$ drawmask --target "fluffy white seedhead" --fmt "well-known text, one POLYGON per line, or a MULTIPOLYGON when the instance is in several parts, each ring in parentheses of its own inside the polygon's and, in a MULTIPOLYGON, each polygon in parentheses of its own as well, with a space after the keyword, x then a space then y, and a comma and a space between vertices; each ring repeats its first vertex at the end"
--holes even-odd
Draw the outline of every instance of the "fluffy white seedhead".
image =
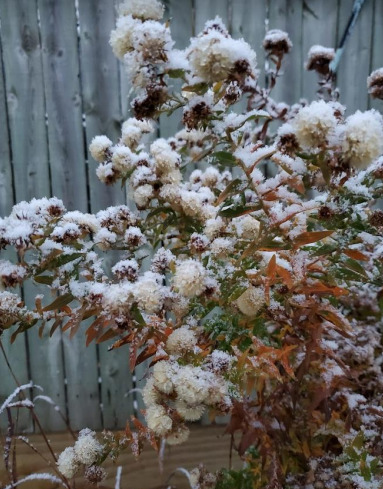
POLYGON ((189 61, 194 74, 204 81, 211 83, 220 81, 226 79, 232 71, 236 69, 236 62, 246 64, 249 73, 254 71, 256 64, 256 54, 243 39, 235 40, 228 36, 222 29, 208 28, 207 33, 205 28, 205 31, 197 37, 192 40, 188 52, 189 61))
POLYGON ((124 16, 117 19, 116 29, 111 32, 110 44, 116 57, 123 59, 125 54, 133 49, 133 35, 135 29, 140 22, 131 16, 124 16))
POLYGON ((376 110, 370 110, 365 112, 358 111, 346 119, 344 133, 343 145, 344 157, 353 166, 359 169, 364 169, 383 153, 383 118, 376 110))
POLYGON ((121 3, 118 10, 120 15, 125 16, 130 15, 135 18, 143 20, 160 20, 163 16, 164 10, 164 6, 160 1, 156 0, 126 0, 121 3))
POLYGON ((79 432, 79 437, 74 446, 74 451, 77 458, 79 462, 85 465, 90 465, 96 462, 101 455, 103 451, 103 447, 96 438, 96 433, 88 429, 84 429, 79 432))
POLYGON ((256 315, 265 303, 265 293, 263 287, 257 287, 251 286, 235 301, 240 311, 247 316, 251 317, 256 315))
POLYGON ((62 475, 69 479, 73 478, 79 470, 80 463, 73 447, 68 447, 59 455, 57 463, 58 469, 62 475))
POLYGON ((300 109, 300 110, 292 122, 292 124, 295 130, 296 137, 301 147, 307 150, 315 149, 319 146, 326 144, 331 136, 333 136, 337 124, 337 120, 334 114, 334 110, 332 105, 321 100, 312 102, 311 104, 300 109))
POLYGON ((192 259, 187 259, 177 265, 173 280, 173 286, 178 292, 186 297, 193 297, 202 294, 205 288, 206 270, 200 262, 192 259))
POLYGON ((92 156, 96 161, 101 162, 105 161, 107 154, 108 150, 112 147, 113 143, 107 136, 101 135, 93 138, 89 147, 89 150, 92 156))
POLYGON ((158 311, 162 307, 163 301, 164 295, 163 297, 162 286, 159 284, 160 276, 154 273, 149 271, 144 274, 134 285, 134 295, 137 302, 139 308, 144 311, 150 314, 158 311))
POLYGON ((174 364, 163 360, 156 363, 153 368, 153 379, 154 385, 159 391, 163 393, 168 394, 172 392, 174 388, 174 380, 177 369, 177 366, 174 364))
POLYGON ((181 354, 193 350, 197 342, 197 338, 195 332, 186 326, 180 327, 182 328, 177 329, 170 334, 168 338, 166 343, 166 347, 167 351, 171 354, 181 354))
POLYGON ((155 434, 159 436, 163 436, 167 434, 171 431, 173 423, 171 418, 167 414, 165 408, 161 405, 151 405, 146 411, 145 417, 148 426, 155 434))
POLYGON ((166 438, 167 443, 170 445, 178 445, 184 443, 188 439, 190 434, 190 430, 184 425, 179 425, 176 430, 170 433, 166 438))
POLYGON ((175 403, 175 407, 179 415, 186 421, 195 421, 199 420, 202 416, 205 410, 205 406, 200 404, 198 405, 190 405, 178 399, 175 403))
POLYGON ((147 380, 147 382, 142 391, 142 395, 145 406, 148 407, 152 406, 158 403, 160 399, 160 394, 156 388, 155 386, 155 382, 153 377, 152 377, 147 380))

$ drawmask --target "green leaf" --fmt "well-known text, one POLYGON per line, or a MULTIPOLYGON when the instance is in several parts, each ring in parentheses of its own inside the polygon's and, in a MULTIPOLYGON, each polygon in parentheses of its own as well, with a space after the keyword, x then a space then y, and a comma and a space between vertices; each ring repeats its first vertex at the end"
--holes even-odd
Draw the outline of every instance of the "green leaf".
POLYGON ((225 166, 236 166, 236 160, 234 156, 230 153, 225 151, 220 151, 216 152, 211 155, 213 159, 212 163, 219 163, 225 166))
POLYGON ((368 276, 365 270, 361 264, 357 261, 353 259, 349 258, 344 262, 347 267, 357 273, 366 278, 368 278, 368 276))
POLYGON ((182 69, 169 69, 167 73, 170 78, 183 78, 185 74, 185 71, 182 69))
POLYGON ((54 277, 46 275, 42 275, 34 277, 34 281, 41 284, 51 285, 54 279, 54 277))
POLYGON ((51 311, 59 309, 65 306, 74 300, 74 296, 70 293, 66 293, 56 298, 52 303, 47 306, 43 308, 43 311, 51 311))

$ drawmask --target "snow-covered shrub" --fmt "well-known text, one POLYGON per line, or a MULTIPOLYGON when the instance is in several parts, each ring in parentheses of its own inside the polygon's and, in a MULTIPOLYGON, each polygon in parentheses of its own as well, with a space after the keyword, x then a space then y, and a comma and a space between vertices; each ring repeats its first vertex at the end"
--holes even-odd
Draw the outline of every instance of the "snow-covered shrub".
MULTIPOLYGON (((67 211, 59 199, 36 199, 16 205, 10 215, 0 220, 0 245, 18 250, 19 263, 0 262, 1 288, 11 288, 28 279, 47 286, 47 296, 37 298, 34 310, 27 310, 16 292, 0 292, 1 329, 14 328, 14 336, 37 324, 59 325, 74 334, 83 319, 94 318, 86 333, 88 342, 115 338, 114 348, 130 345, 130 369, 149 358, 151 364, 143 394, 147 427, 135 419, 122 437, 108 433, 100 443, 91 431, 81 432, 78 441, 61 454, 57 466, 69 479, 85 464, 89 480, 102 480, 103 472, 97 468, 107 456, 129 445, 137 455, 146 439, 156 448, 161 438, 173 445, 187 441, 190 422, 199 420, 205 411, 213 416, 230 414, 227 432, 236 439, 233 446, 246 463, 242 471, 224 470, 215 475, 200 466, 189 475, 194 488, 256 488, 382 487, 383 422, 382 369, 383 212, 379 209, 383 188, 383 117, 374 110, 345 115, 345 108, 336 99, 337 93, 329 83, 325 99, 291 106, 270 98, 284 57, 293 48, 287 34, 276 29, 267 34, 263 45, 275 69, 270 70, 268 88, 260 86, 255 53, 244 40, 233 40, 219 17, 209 22, 184 51, 172 48, 171 25, 161 23, 163 8, 157 0, 126 0, 110 40, 115 54, 124 61, 137 97, 132 102, 133 116, 123 124, 121 138, 114 143, 106 136, 95 136, 89 150, 98 163, 97 174, 105 184, 125 183, 136 204, 136 210, 123 205, 108 208, 93 215, 67 211), (159 115, 177 112, 185 127, 168 139, 153 139, 159 115), (111 250, 117 258, 110 271, 104 267, 104 258, 111 250), (174 77, 183 83, 180 94, 171 88, 174 77), (149 265, 142 264, 149 247, 153 253, 149 265), (248 108, 241 112, 237 103, 246 98, 248 108), (263 173, 261 163, 268 162, 268 177, 263 173)), ((311 49, 306 67, 331 80, 329 66, 335 51, 317 46, 311 49)), ((377 70, 367 79, 370 93, 381 96, 382 70, 377 70)))

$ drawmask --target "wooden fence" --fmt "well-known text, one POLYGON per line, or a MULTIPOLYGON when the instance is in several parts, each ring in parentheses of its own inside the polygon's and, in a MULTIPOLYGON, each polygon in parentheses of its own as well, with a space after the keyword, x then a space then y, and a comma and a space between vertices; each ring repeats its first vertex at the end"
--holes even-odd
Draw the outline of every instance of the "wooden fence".
MULTIPOLYGON (((54 195, 62 199, 68 209, 95 212, 107 206, 125 202, 127 195, 117 187, 107 188, 98 181, 95 175, 95 164, 88 156, 87 148, 94 135, 105 134, 116 141, 121 123, 127 116, 129 88, 124 71, 113 55, 108 40, 115 23, 115 0, 0 0, 1 41, 0 62, 0 216, 6 215, 16 201, 54 195)), ((122 427, 130 414, 141 406, 138 392, 128 395, 133 386, 141 384, 142 369, 132 377, 128 371, 127 348, 107 353, 107 345, 85 347, 84 336, 79 334, 73 340, 57 332, 50 338, 39 339, 36 331, 32 330, 9 347, 6 336, 3 341, 15 374, 22 384, 33 378, 69 418, 73 428, 89 427, 94 429, 122 427)), ((274 90, 275 99, 290 103, 304 97, 310 100, 315 98, 316 76, 303 70, 306 54, 313 43, 333 47, 337 46, 350 16, 354 0, 166 0, 167 16, 171 18, 172 34, 179 48, 186 47, 189 37, 200 31, 206 20, 217 15, 221 16, 234 37, 244 37, 257 51, 259 68, 263 69, 264 59, 261 44, 267 22, 269 28, 279 28, 288 31, 294 45, 285 65, 285 82, 274 90)), ((340 64, 338 79, 342 102, 346 104, 349 112, 380 105, 370 101, 366 90, 366 78, 371 71, 383 65, 383 0, 366 0, 340 64)), ((38 411, 47 430, 61 430, 66 426, 55 410, 40 400, 38 411)), ((0 353, 0 403, 14 389, 15 384, 0 353)), ((159 134, 167 138, 178 128, 175 117, 160 119, 159 134)), ((19 428, 31 431, 33 427, 29 416, 22 416, 19 428)), ((32 303, 35 290, 26 287, 23 291, 25 302, 32 303)))

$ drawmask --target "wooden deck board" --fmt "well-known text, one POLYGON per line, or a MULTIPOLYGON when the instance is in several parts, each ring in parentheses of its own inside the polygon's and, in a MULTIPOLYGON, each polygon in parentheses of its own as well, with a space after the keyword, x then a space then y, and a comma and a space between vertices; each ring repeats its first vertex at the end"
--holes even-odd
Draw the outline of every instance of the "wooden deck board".
MULTIPOLYGON (((224 435, 225 427, 216 425, 204 426, 191 426, 191 434, 189 440, 181 446, 167 447, 165 453, 163 474, 160 473, 157 453, 149 446, 145 448, 138 461, 127 451, 120 457, 117 464, 108 461, 104 466, 108 473, 108 477, 102 484, 103 488, 114 488, 117 465, 122 465, 121 489, 151 489, 158 488, 167 481, 170 474, 179 466, 190 470, 203 462, 209 471, 214 471, 220 468, 229 466, 229 455, 230 439, 229 435, 224 435)), ((24 443, 19 442, 17 446, 18 454, 18 473, 20 478, 34 472, 48 472, 45 462, 24 443)), ((59 454, 64 448, 73 444, 73 439, 68 433, 56 433, 48 436, 55 453, 59 454)), ((22 489, 44 489, 59 488, 59 486, 45 481, 31 481, 22 485, 22 489)), ((47 457, 50 456, 41 436, 32 434, 29 438, 30 442, 47 457)), ((172 479, 172 485, 176 485, 178 489, 186 489, 188 485, 185 476, 177 474, 172 479)), ((85 489, 95 486, 85 483, 81 476, 76 481, 76 489, 85 489)), ((3 465, 0 469, 0 487, 7 482, 3 465)), ((241 463, 237 455, 233 452, 233 463, 236 467, 241 463)))

